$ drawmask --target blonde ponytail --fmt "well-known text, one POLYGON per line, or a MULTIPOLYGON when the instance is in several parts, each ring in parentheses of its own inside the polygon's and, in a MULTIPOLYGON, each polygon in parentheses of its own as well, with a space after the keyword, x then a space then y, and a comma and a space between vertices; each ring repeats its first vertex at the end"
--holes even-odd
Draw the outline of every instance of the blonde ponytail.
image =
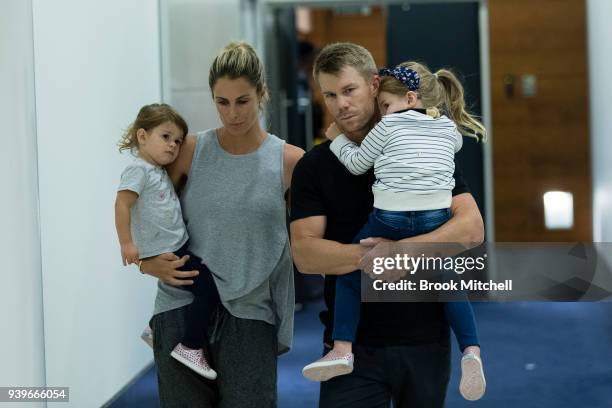
POLYGON ((446 69, 440 69, 433 75, 443 88, 443 101, 444 109, 451 120, 456 123, 461 133, 465 136, 473 137, 479 140, 479 134, 481 142, 486 142, 487 138, 487 131, 480 121, 479 121, 465 109, 464 90, 462 85, 453 72, 446 69))

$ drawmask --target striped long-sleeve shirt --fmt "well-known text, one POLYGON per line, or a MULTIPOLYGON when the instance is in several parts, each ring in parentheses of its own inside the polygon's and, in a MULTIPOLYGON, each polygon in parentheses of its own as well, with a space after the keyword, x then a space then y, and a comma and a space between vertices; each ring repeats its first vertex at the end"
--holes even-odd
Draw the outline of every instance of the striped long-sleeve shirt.
POLYGON ((373 165, 376 179, 372 188, 374 196, 374 206, 380 209, 396 211, 416 211, 437 209, 450 207, 454 182, 454 154, 459 151, 462 145, 462 137, 453 121, 445 116, 434 118, 424 114, 422 110, 406 110, 387 115, 370 131, 360 145, 353 142, 343 135, 338 136, 329 147, 332 151, 353 175, 366 173, 373 165))

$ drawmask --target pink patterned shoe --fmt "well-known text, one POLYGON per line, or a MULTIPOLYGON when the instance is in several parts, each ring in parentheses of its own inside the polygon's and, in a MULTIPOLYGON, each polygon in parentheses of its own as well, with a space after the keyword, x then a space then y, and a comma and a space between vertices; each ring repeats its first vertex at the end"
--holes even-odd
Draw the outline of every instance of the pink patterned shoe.
POLYGON ((353 370, 353 365, 354 357, 352 353, 343 354, 332 349, 332 350, 320 359, 304 367, 302 372, 305 377, 313 381, 326 381, 334 377, 351 373, 353 370))
POLYGON ((153 333, 151 328, 147 325, 141 334, 141 339, 148 345, 153 349, 153 333))
POLYGON ((191 349, 179 343, 171 353, 171 356, 186 366, 207 379, 213 380, 217 378, 217 373, 209 366, 204 356, 202 349, 191 349))
POLYGON ((486 383, 484 375, 482 362, 480 358, 473 353, 470 352, 465 354, 462 358, 461 363, 461 368, 462 374, 460 384, 460 393, 466 400, 473 401, 479 400, 484 395, 486 388, 486 383))

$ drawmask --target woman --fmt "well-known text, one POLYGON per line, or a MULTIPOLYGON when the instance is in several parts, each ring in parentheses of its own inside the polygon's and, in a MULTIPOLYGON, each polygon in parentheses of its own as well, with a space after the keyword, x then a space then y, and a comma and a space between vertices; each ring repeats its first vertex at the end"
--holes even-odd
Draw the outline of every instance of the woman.
POLYGON ((277 355, 289 349, 292 340, 294 295, 292 263, 285 221, 287 195, 293 170, 303 151, 266 132, 260 127, 258 115, 267 99, 267 91, 262 64, 252 47, 244 43, 231 43, 224 48, 214 60, 209 73, 209 86, 223 126, 186 138, 178 158, 168 170, 170 177, 181 193, 182 210, 190 237, 190 248, 213 272, 222 304, 214 318, 210 334, 209 352, 219 376, 215 382, 207 382, 170 359, 170 352, 184 332, 187 306, 193 297, 179 286, 190 284, 195 271, 184 272, 178 270, 187 259, 165 254, 143 261, 140 270, 160 280, 151 327, 154 334, 154 353, 157 369, 161 406, 236 407, 276 407, 276 371, 277 355))

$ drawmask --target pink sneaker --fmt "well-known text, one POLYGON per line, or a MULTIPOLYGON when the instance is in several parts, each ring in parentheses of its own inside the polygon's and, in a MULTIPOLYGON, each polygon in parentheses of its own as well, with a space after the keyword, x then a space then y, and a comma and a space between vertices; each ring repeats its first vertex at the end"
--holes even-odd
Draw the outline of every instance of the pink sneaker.
POLYGON ((217 378, 217 373, 209 366, 204 356, 202 349, 191 349, 179 343, 171 353, 171 356, 186 366, 207 379, 213 380, 217 378))
POLYGON ((486 383, 481 359, 473 353, 467 353, 462 357, 461 366, 462 374, 460 384, 460 393, 466 400, 473 401, 480 399, 484 395, 486 387, 486 383))
POLYGON ((320 359, 304 367, 302 372, 305 377, 313 381, 326 381, 334 377, 351 373, 353 370, 353 365, 354 357, 352 353, 343 354, 332 349, 332 350, 320 359))

